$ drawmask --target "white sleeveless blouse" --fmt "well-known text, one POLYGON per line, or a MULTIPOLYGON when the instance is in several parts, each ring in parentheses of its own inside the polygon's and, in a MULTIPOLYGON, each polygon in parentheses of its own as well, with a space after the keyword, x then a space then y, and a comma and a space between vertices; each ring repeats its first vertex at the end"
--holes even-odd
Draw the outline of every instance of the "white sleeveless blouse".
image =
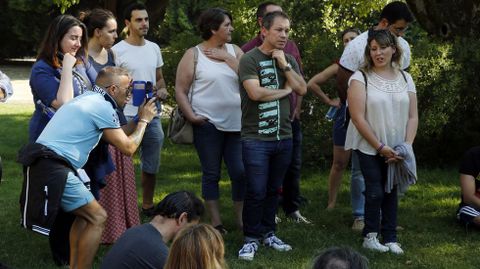
MULTIPOLYGON (((206 117, 219 131, 239 132, 241 128, 241 101, 239 91, 239 83, 237 73, 233 70, 224 62, 217 62, 213 61, 203 54, 200 48, 196 46, 199 51, 198 56, 198 61, 196 71, 196 78, 193 89, 190 90, 193 93, 192 104, 193 111, 198 115, 206 117)), ((225 44, 228 52, 236 58, 235 50, 232 44, 225 44)))

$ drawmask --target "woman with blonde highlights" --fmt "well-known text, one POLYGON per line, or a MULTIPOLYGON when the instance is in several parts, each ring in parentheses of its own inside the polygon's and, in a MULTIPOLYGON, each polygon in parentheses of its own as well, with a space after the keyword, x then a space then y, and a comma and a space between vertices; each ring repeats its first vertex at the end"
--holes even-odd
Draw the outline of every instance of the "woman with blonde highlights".
POLYGON ((415 138, 418 124, 417 101, 415 85, 410 74, 399 69, 402 52, 398 45, 396 37, 387 30, 377 30, 369 33, 368 42, 365 51, 365 67, 353 74, 349 81, 348 100, 351 122, 348 127, 345 148, 355 150, 359 157, 360 167, 365 180, 365 226, 363 230, 364 241, 363 247, 374 251, 385 252, 389 251, 396 254, 405 253, 397 242, 397 235, 396 231, 398 202, 397 197, 397 188, 403 180, 395 180, 388 174, 389 164, 393 164, 414 158, 412 146, 415 138), (381 244, 376 237, 381 234, 384 244, 381 244), (405 154, 402 149, 407 149, 405 154))
POLYGON ((227 268, 224 259, 224 243, 222 237, 218 231, 209 224, 197 224, 185 228, 177 235, 170 249, 169 256, 164 269, 222 269, 227 268))

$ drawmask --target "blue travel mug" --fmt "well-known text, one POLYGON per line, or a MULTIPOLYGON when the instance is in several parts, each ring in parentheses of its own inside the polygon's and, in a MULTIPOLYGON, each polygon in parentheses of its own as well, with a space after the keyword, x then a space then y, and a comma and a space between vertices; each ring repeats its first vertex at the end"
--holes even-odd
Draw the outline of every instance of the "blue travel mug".
POLYGON ((140 106, 143 102, 145 98, 146 81, 133 81, 132 83, 133 91, 132 89, 133 101, 133 105, 136 106, 140 106))

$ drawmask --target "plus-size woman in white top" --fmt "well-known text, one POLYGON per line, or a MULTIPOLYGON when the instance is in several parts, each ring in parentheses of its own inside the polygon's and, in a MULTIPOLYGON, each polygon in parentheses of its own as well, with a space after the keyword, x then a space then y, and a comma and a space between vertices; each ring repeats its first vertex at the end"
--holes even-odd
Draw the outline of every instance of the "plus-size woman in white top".
POLYGON ((353 74, 349 81, 348 98, 349 109, 351 116, 351 123, 348 128, 345 148, 356 150, 359 156, 360 165, 365 181, 365 227, 363 231, 364 240, 363 247, 382 252, 390 251, 401 255, 403 251, 397 241, 396 229, 397 221, 397 210, 398 204, 396 186, 388 194, 384 189, 384 185, 387 179, 387 171, 388 163, 401 161, 401 157, 392 149, 402 143, 413 144, 418 124, 417 103, 415 87, 411 75, 398 69, 401 53, 396 38, 388 30, 372 31, 368 39, 365 55, 366 63, 363 69, 353 74), (380 243, 377 238, 377 233, 381 233, 384 245, 380 243), (367 82, 366 84, 362 72, 364 72, 367 82))
POLYGON ((241 122, 241 115, 239 87, 237 73, 239 60, 243 53, 239 47, 230 43, 233 29, 231 13, 219 8, 210 8, 202 13, 199 20, 198 27, 204 41, 193 48, 188 49, 178 65, 175 89, 177 103, 187 119, 193 124, 194 142, 202 167, 202 194, 211 219, 212 225, 222 233, 226 232, 220 217, 219 207, 219 184, 222 158, 225 163, 232 184, 232 195, 238 226, 242 225, 242 212, 245 189, 244 170, 242 159, 240 134, 241 122), (195 68, 194 63, 194 53, 198 53, 198 61, 195 68), (188 94, 192 95, 190 103, 188 94))

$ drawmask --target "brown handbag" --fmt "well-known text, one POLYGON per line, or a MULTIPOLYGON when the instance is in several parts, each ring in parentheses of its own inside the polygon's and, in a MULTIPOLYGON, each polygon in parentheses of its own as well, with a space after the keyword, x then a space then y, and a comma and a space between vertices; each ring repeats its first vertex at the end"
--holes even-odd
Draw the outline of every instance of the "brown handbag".
MULTIPOLYGON (((181 110, 177 104, 171 113, 168 129, 168 136, 171 141, 176 144, 193 144, 193 128, 191 124, 184 116, 181 110)), ((189 103, 192 104, 193 92, 194 86, 196 78, 196 68, 198 60, 198 48, 194 47, 194 72, 192 84, 191 88, 192 90, 190 94, 189 103)))

